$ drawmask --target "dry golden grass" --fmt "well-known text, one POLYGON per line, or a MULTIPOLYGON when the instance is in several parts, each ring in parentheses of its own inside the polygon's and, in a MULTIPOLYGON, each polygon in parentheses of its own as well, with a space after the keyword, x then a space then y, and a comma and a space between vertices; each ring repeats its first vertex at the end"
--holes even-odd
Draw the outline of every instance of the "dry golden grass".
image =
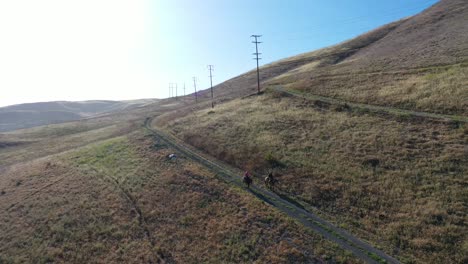
POLYGON ((339 75, 317 76, 310 78, 304 75, 300 78, 287 75, 283 77, 278 77, 271 83, 282 83, 289 88, 296 89, 318 95, 327 96, 349 101, 376 105, 391 106, 412 110, 450 114, 468 115, 468 88, 468 69, 467 65, 459 64, 448 67, 437 67, 421 71, 376 72, 372 73, 350 73, 339 75))
POLYGON ((384 247, 387 251, 409 262, 426 263, 462 263, 467 260, 463 248, 467 241, 466 214, 466 183, 468 179, 468 126, 457 123, 430 122, 423 120, 406 120, 402 117, 378 116, 364 113, 342 112, 317 107, 311 103, 296 99, 267 95, 259 97, 234 101, 218 107, 214 110, 204 110, 170 122, 167 127, 173 133, 199 149, 240 168, 248 168, 263 174, 274 165, 279 175, 281 191, 309 205, 323 210, 344 227, 384 247), (376 159, 379 165, 373 168, 376 159))
POLYGON ((323 261, 356 262, 356 260, 319 236, 309 233, 302 227, 245 192, 221 182, 215 175, 196 164, 181 157, 175 162, 167 160, 167 155, 173 152, 162 144, 148 148, 149 143, 155 143, 147 138, 139 151, 144 157, 154 162, 149 168, 142 168, 151 171, 159 171, 158 175, 148 182, 148 186, 134 193, 146 214, 148 226, 158 242, 166 248, 171 249, 168 253, 177 263, 241 263, 245 262, 266 263, 313 263, 323 261))
POLYGON ((380 104, 407 105, 413 105, 415 109, 426 111, 434 111, 444 113, 458 113, 468 115, 468 67, 459 65, 443 69, 434 70, 425 74, 418 76, 412 76, 408 79, 391 84, 390 87, 383 87, 377 92, 382 101, 380 104))
POLYGON ((3 175, 0 184, 1 195, 0 228, 0 259, 2 263, 81 263, 136 262, 143 261, 148 259, 149 244, 144 239, 143 231, 135 220, 126 201, 114 187, 100 180, 77 171, 66 163, 54 159, 40 162, 30 162, 3 175))
MULTIPOLYGON (((324 217, 381 247, 388 253, 407 263, 467 263, 468 240, 467 236, 468 126, 459 122, 441 123, 402 116, 380 116, 356 111, 274 95, 258 96, 222 103, 255 93, 256 76, 254 70, 218 85, 215 90, 216 108, 211 111, 209 94, 204 91, 197 106, 191 97, 162 100, 155 104, 83 121, 0 134, 0 263, 48 262, 69 263, 142 263, 157 259, 182 263, 239 263, 246 262, 269 263, 356 263, 356 259, 247 194, 220 181, 212 173, 181 157, 174 164, 165 158, 173 150, 153 142, 150 135, 143 136, 139 129, 146 117, 157 117, 155 121, 194 146, 239 168, 249 168, 262 175, 273 166, 280 180, 280 194, 292 197, 311 210, 320 209, 324 217)), ((393 23, 333 47, 279 61, 262 67, 261 80, 265 86, 277 84, 315 94, 358 102, 449 114, 468 115, 466 16, 468 9, 463 0, 442 1, 420 15, 393 23)))
POLYGON ((167 156, 172 150, 154 141, 151 135, 144 135, 141 129, 133 133, 93 143, 76 150, 54 156, 16 164, 0 175, 0 263, 48 262, 65 263, 143 263, 162 259, 168 263, 241 263, 245 262, 266 263, 319 263, 323 262, 342 263, 360 263, 356 259, 333 244, 307 231, 303 227, 242 190, 232 187, 217 179, 215 175, 196 164, 181 157, 175 161, 168 161, 167 156))

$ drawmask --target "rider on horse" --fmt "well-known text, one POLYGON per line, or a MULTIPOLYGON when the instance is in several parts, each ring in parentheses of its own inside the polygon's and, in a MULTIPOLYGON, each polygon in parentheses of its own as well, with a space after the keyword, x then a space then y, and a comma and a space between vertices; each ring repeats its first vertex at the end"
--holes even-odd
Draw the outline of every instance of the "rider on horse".
POLYGON ((272 188, 276 182, 276 179, 274 179, 273 174, 273 173, 271 170, 266 178, 265 176, 264 182, 265 180, 265 184, 268 188, 272 188))
POLYGON ((249 172, 247 171, 246 170, 243 177, 243 181, 247 186, 249 189, 251 182, 252 184, 252 178, 249 172))

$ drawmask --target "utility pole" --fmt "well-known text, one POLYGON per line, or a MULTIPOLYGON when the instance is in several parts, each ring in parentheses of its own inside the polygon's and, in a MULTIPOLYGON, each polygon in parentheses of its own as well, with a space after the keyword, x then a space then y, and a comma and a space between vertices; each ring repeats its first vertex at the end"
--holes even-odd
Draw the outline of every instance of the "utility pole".
POLYGON ((208 65, 208 66, 210 73, 210 77, 209 75, 210 79, 211 92, 212 108, 214 108, 213 93, 212 77, 212 71, 214 70, 213 65, 208 65))
POLYGON ((173 83, 169 83, 169 95, 171 99, 173 96, 173 83))
POLYGON ((183 86, 184 94, 184 98, 186 94, 186 89, 185 82, 184 83, 184 88, 183 86))
POLYGON ((175 85, 175 92, 176 90, 175 96, 176 101, 178 99, 177 86, 177 82, 175 85))
POLYGON ((262 58, 259 58, 259 55, 262 54, 258 52, 258 44, 263 43, 256 39, 261 37, 261 35, 251 35, 251 37, 255 38, 255 41, 251 42, 254 43, 255 43, 256 49, 256 53, 252 53, 257 57, 253 59, 256 59, 257 63, 257 92, 259 95, 260 91, 260 85, 259 68, 259 60, 262 58))
POLYGON ((193 81, 195 94, 196 104, 198 100, 197 101, 198 94, 197 96, 196 81, 196 77, 193 77, 193 81))

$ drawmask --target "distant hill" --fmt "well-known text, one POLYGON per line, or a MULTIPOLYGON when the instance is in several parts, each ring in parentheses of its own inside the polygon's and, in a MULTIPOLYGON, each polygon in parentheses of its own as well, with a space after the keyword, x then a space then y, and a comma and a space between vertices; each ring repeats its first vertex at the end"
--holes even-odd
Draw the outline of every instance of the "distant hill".
POLYGON ((92 101, 70 102, 64 101, 44 102, 21 104, 4 107, 0 107, 0 132, 2 132, 31 127, 77 120, 94 116, 105 113, 109 113, 126 109, 130 109, 155 102, 153 99, 145 99, 141 100, 117 101, 92 101))

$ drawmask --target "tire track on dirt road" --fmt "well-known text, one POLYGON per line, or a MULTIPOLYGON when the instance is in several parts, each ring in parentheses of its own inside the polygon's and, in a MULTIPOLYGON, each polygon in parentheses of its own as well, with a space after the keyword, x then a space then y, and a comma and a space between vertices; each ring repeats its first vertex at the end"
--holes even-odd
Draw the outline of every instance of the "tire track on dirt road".
MULTIPOLYGON (((397 259, 387 254, 354 236, 344 230, 337 227, 316 215, 282 198, 275 193, 253 185, 248 191, 252 194, 301 223, 308 228, 313 231, 320 234, 327 239, 336 243, 342 248, 351 252, 357 257, 368 263, 400 263, 397 259)), ((229 184, 237 186, 243 189, 246 189, 241 181, 239 172, 227 165, 221 162, 208 159, 179 140, 163 132, 149 127, 153 118, 146 118, 144 125, 154 136, 158 141, 162 141, 183 155, 192 160, 203 165, 211 170, 220 178, 229 184)))

